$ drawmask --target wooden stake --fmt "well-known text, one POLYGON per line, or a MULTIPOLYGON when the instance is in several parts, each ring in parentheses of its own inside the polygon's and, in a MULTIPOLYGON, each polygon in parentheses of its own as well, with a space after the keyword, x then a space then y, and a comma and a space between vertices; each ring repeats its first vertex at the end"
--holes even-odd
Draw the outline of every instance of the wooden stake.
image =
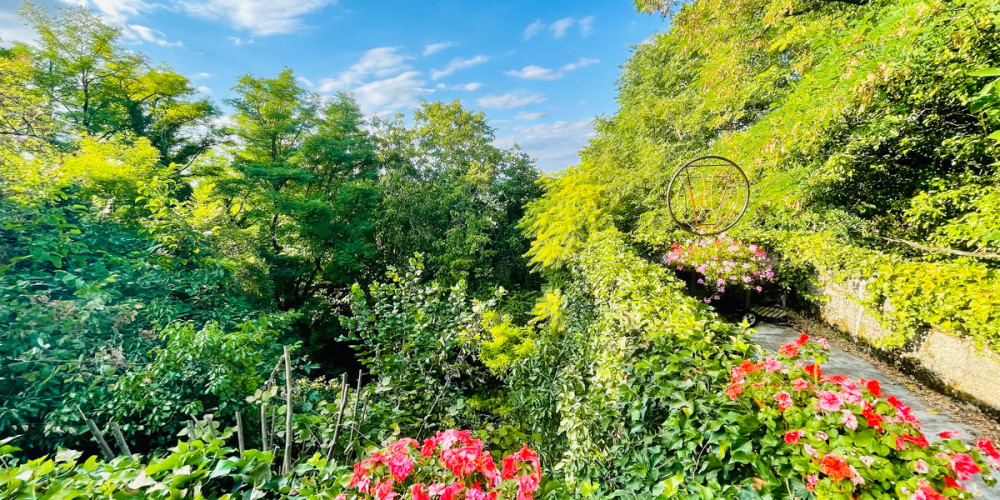
POLYGON ((346 371, 342 376, 341 390, 337 420, 336 421, 334 434, 328 448, 327 457, 328 461, 331 458, 333 449, 335 448, 339 435, 342 420, 346 406, 347 398, 347 375, 346 371))
POLYGON ((260 409, 260 416, 261 434, 262 442, 261 449, 265 450, 269 449, 267 437, 267 423, 266 406, 266 402, 262 402, 260 409))
POLYGON ((77 408, 79 415, 83 418, 99 447, 106 460, 111 460, 116 456, 104 438, 100 430, 94 421, 86 417, 86 416, 78 406, 77 408))
POLYGON ((132 454, 128 445, 123 435, 119 426, 116 422, 111 422, 110 426, 113 434, 115 436, 118 446, 122 452, 123 455, 131 456, 132 454))
POLYGON ((236 411, 235 415, 236 419, 236 426, 238 441, 238 446, 241 456, 244 452, 245 447, 244 444, 244 431, 241 413, 240 411, 236 411))
POLYGON ((291 371, 290 352, 288 346, 284 346, 285 373, 286 379, 286 417, 285 421, 286 425, 285 434, 285 449, 283 465, 284 473, 289 473, 291 469, 291 454, 293 438, 292 425, 292 388, 291 371))
POLYGON ((359 369, 355 399, 353 410, 353 424, 351 430, 351 435, 349 441, 349 443, 353 444, 355 435, 355 431, 357 431, 359 426, 359 420, 358 409, 361 393, 360 393, 362 378, 362 373, 359 369))

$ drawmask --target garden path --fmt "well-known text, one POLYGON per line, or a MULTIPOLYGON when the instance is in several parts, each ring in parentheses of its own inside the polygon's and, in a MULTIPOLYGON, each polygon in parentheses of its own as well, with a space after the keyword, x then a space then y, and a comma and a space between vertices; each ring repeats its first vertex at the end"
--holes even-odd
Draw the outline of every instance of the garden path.
MULTIPOLYGON (((878 379, 885 393, 893 394, 913 408, 915 413, 921 421, 921 428, 930 440, 935 440, 940 431, 963 430, 963 438, 968 440, 973 438, 972 429, 958 421, 949 411, 936 409, 913 392, 895 381, 880 369, 867 361, 847 352, 832 344, 829 360, 823 367, 824 372, 844 374, 854 378, 878 379)), ((754 327, 753 339, 765 350, 776 352, 782 345, 796 341, 801 333, 795 328, 764 323, 757 323, 754 327)), ((981 480, 969 484, 970 490, 974 492, 977 487, 980 494, 977 498, 993 500, 1000 500, 1000 483, 989 488, 981 480)), ((994 477, 1000 476, 995 470, 994 477)))

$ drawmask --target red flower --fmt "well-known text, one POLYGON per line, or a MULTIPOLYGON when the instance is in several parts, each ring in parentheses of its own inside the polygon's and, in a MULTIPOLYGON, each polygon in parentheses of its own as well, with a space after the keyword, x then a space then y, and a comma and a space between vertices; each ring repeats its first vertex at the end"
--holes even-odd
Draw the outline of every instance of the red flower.
POLYGON ((938 433, 938 436, 942 438, 943 439, 950 439, 955 437, 961 434, 963 432, 959 430, 955 430, 953 431, 945 431, 938 433))
POLYGON ((797 345, 801 346, 807 343, 810 337, 806 333, 802 333, 799 338, 796 342, 797 345))
POLYGON ((726 391, 729 396, 733 401, 737 401, 737 396, 743 392, 743 387, 738 384, 731 384, 726 391))
POLYGON ((958 483, 951 477, 946 475, 945 478, 945 482, 946 488, 954 488, 960 490, 965 490, 965 487, 958 483))
POLYGON ((845 478, 853 477, 853 472, 850 466, 844 459, 832 454, 827 454, 820 463, 820 472, 832 477, 835 481, 839 481, 845 478))
POLYGON ((924 486, 919 487, 921 488, 912 496, 912 500, 948 500, 947 498, 939 493, 929 486, 924 486))
POLYGON ((739 368, 741 372, 748 375, 754 372, 756 368, 755 367, 754 363, 748 360, 744 360, 742 364, 741 364, 739 368))
POLYGON ((908 441, 918 445, 921 448, 925 448, 929 445, 928 441, 924 435, 921 434, 917 436, 903 435, 902 437, 904 441, 908 441))
POLYGON ((434 455, 436 450, 437 444, 437 440, 433 438, 426 438, 420 452, 423 458, 428 458, 434 455))
POLYGON ((779 350, 779 353, 786 356, 790 358, 795 358, 798 354, 798 345, 792 343, 783 345, 779 350))
POLYGON ((540 483, 540 478, 533 474, 526 474, 518 477, 518 483, 517 500, 532 500, 531 494, 537 489, 540 483))
POLYGON ((974 474, 980 473, 981 469, 969 455, 962 453, 957 453, 948 458, 952 468, 959 479, 964 481, 972 478, 974 474))
POLYGON ((794 445, 798 443, 800 439, 804 436, 804 430, 797 430, 795 431, 791 431, 787 432, 784 436, 784 441, 790 445, 794 445))
MULTIPOLYGON (((836 374, 832 375, 827 375, 824 379, 828 382, 840 385, 847 381, 847 376, 840 374, 836 374)), ((806 366, 807 370, 810 367, 806 366)), ((814 365, 809 365, 812 366, 814 365)))
POLYGON ((994 446, 990 439, 982 439, 977 441, 977 446, 983 453, 992 458, 996 459, 1000 459, 1000 455, 994 446))
POLYGON ((411 488, 411 492, 412 500, 430 500, 430 498, 427 494, 425 490, 425 485, 422 483, 415 483, 411 488))
POLYGON ((874 412, 869 409, 864 409, 862 413, 866 420, 869 427, 873 427, 877 429, 881 432, 883 430, 881 424, 884 420, 881 416, 874 412))
POLYGON ((820 366, 815 364, 809 364, 804 367, 805 372, 817 379, 822 376, 822 372, 820 366))
POLYGON ((512 456, 505 456, 502 461, 502 475, 503 479, 510 479, 514 477, 517 473, 517 460, 512 456))
POLYGON ((874 397, 878 398, 882 397, 881 389, 880 384, 877 380, 871 380, 866 382, 866 387, 869 393, 873 395, 874 397))

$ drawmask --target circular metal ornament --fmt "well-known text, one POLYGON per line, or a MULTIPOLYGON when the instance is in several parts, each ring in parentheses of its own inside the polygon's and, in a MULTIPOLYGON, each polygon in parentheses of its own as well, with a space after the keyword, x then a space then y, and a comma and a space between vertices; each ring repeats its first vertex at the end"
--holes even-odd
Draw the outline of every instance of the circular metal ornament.
POLYGON ((749 203, 750 188, 748 178, 742 169, 728 158, 710 155, 691 160, 674 173, 668 187, 668 209, 672 218, 681 229, 700 236, 716 235, 724 232, 735 225, 743 216, 749 203))

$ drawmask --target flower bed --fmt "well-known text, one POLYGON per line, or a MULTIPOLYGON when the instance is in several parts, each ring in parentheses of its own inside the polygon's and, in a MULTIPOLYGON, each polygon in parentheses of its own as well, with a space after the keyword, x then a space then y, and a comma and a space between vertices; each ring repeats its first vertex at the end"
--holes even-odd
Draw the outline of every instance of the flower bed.
POLYGON ((422 444, 411 438, 401 439, 374 453, 369 457, 356 464, 348 488, 357 490, 337 496, 337 500, 360 499, 391 500, 396 499, 429 500, 433 497, 442 500, 487 500, 506 499, 531 500, 541 481, 541 470, 538 455, 525 446, 518 452, 504 457, 499 468, 488 451, 484 450, 482 441, 471 437, 470 431, 447 430, 425 440, 422 444))
POLYGON ((747 245, 735 240, 722 238, 700 239, 683 246, 674 243, 669 253, 665 257, 663 262, 679 271, 691 270, 701 275, 697 282, 706 286, 710 291, 709 296, 702 300, 707 303, 719 300, 727 287, 740 286, 751 287, 761 292, 760 284, 774 277, 772 263, 764 251, 755 244, 747 245))
POLYGON ((974 448, 957 438, 958 432, 941 433, 937 442, 930 442, 920 429, 920 422, 911 409, 893 395, 883 394, 878 380, 852 380, 844 375, 825 374, 822 369, 829 347, 824 338, 814 344, 804 333, 797 342, 784 345, 776 356, 757 363, 747 359, 733 370, 727 393, 755 413, 760 426, 759 454, 768 458, 777 473, 784 476, 801 478, 807 488, 821 498, 904 498, 916 500, 971 498, 964 482, 980 476, 989 484, 994 484, 989 467, 1000 468, 1000 455, 990 440, 980 440, 974 448))

